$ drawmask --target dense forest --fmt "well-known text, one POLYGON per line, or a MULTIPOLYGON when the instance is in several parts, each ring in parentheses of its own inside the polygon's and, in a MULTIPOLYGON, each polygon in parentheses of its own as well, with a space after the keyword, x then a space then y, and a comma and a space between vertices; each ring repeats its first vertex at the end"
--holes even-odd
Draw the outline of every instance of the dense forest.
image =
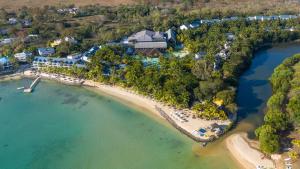
MULTIPOLYGON (((61 45, 61 46, 57 53, 61 54, 65 54, 64 51, 70 52, 84 50, 94 43, 103 43, 116 40, 129 35, 142 29, 152 29, 158 31, 165 31, 170 28, 179 26, 179 25, 190 22, 196 19, 223 18, 233 16, 242 16, 257 15, 249 12, 242 13, 238 12, 233 9, 224 11, 212 10, 196 10, 193 12, 188 12, 185 10, 178 8, 158 7, 151 5, 134 5, 128 6, 124 5, 115 7, 108 7, 97 5, 82 6, 74 15, 67 12, 58 13, 57 9, 72 8, 74 5, 57 7, 51 6, 46 6, 42 8, 32 8, 24 7, 16 11, 8 11, 4 9, 0 9, 0 25, 1 29, 7 29, 7 35, 0 34, 0 38, 7 36, 23 37, 29 34, 39 34, 44 41, 36 43, 36 45, 41 44, 39 45, 47 44, 48 41, 67 36, 73 36, 83 42, 78 46, 67 46, 68 44, 61 45), (7 25, 7 20, 12 17, 23 20, 27 19, 33 23, 29 28, 25 27, 20 24, 13 25, 7 25)), ((6 49, 17 51, 30 47, 30 45, 19 42, 11 49, 6 49)), ((279 14, 278 11, 272 11, 271 9, 266 11, 263 13, 272 14, 279 14)))
POLYGON ((270 82, 272 86, 273 95, 269 99, 267 103, 267 110, 264 119, 264 124, 256 130, 256 134, 259 139, 260 145, 261 150, 265 153, 269 154, 278 152, 283 150, 283 149, 292 147, 294 149, 288 153, 291 157, 296 159, 299 155, 300 151, 300 135, 299 131, 300 121, 300 98, 299 94, 300 90, 300 53, 287 59, 274 70, 274 72, 270 78, 270 82))
MULTIPOLYGON (((143 94, 148 95, 156 99, 179 108, 192 108, 197 112, 199 116, 208 119, 227 119, 230 113, 235 113, 237 109, 235 102, 235 95, 238 78, 241 73, 251 62, 253 52, 260 47, 267 43, 282 42, 293 40, 299 37, 298 33, 287 31, 280 28, 297 24, 298 21, 281 22, 277 21, 266 23, 257 22, 251 23, 242 20, 237 22, 232 22, 213 25, 204 25, 196 29, 178 32, 178 39, 183 42, 190 54, 182 58, 171 55, 159 57, 159 63, 144 66, 142 60, 133 57, 124 55, 120 46, 107 46, 98 51, 92 59, 88 71, 76 76, 81 76, 98 81, 132 88, 143 94), (222 60, 219 69, 214 69, 215 55, 220 49, 220 47, 226 40, 225 32, 233 32, 237 37, 230 49, 230 58, 226 60, 222 60), (204 50, 207 54, 204 59, 195 60, 194 53, 204 50), (223 109, 218 109, 215 104, 211 103, 216 100, 222 100, 223 109), (103 74, 108 69, 110 73, 110 76, 103 74), (269 31, 265 31, 265 27, 269 27, 269 31), (125 68, 119 66, 126 64, 125 68)), ((73 70, 73 75, 76 75, 73 70)))
MULTIPOLYGON (((277 20, 260 22, 256 21, 252 22, 242 19, 235 21, 222 22, 215 24, 203 24, 198 28, 181 31, 177 30, 177 41, 183 44, 184 48, 189 54, 182 58, 178 57, 173 53, 178 52, 175 46, 169 46, 167 53, 158 57, 159 63, 146 65, 142 60, 149 59, 145 56, 130 56, 126 55, 122 46, 114 45, 105 45, 109 42, 115 42, 137 31, 144 29, 149 29, 157 31, 165 31, 170 28, 176 28, 180 25, 201 18, 220 18, 234 15, 242 17, 246 13, 211 11, 199 12, 188 14, 182 10, 175 8, 162 8, 149 5, 122 6, 116 7, 104 7, 96 5, 81 7, 77 13, 73 14, 62 12, 57 12, 58 8, 49 6, 42 8, 23 8, 16 12, 9 12, 5 10, 0 10, 0 29, 5 31, 0 38, 14 37, 18 39, 11 45, 1 46, 0 53, 5 56, 12 56, 15 52, 30 51, 37 55, 36 48, 49 46, 50 42, 58 38, 63 38, 67 36, 75 37, 79 43, 75 44, 64 42, 55 48, 56 52, 52 57, 64 57, 75 52, 83 52, 95 45, 103 46, 92 58, 86 70, 76 68, 67 70, 48 68, 47 71, 58 72, 102 82, 131 88, 142 94, 148 95, 167 104, 180 108, 192 108, 199 117, 210 119, 227 119, 231 114, 236 112, 235 96, 237 83, 240 74, 248 67, 251 62, 253 52, 265 44, 290 41, 299 38, 299 20, 277 20), (215 56, 227 41, 226 33, 232 33, 235 37, 229 50, 230 58, 219 60, 218 67, 215 66, 216 62, 215 56), (32 24, 26 28, 23 24, 8 25, 7 20, 13 17, 22 20, 29 20, 32 24), (36 41, 25 41, 26 37, 33 34, 40 36, 36 41), (195 53, 203 51, 207 54, 203 59, 195 59, 195 53), (216 106, 213 102, 222 100, 221 104, 216 106), (289 31, 289 28, 295 28, 296 31, 289 31)), ((72 8, 71 5, 65 8, 72 8)))

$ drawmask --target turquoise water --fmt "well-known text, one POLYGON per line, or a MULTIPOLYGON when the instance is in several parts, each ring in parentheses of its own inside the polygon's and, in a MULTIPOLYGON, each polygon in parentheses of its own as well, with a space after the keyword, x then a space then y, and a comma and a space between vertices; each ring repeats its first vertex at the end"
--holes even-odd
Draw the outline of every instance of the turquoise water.
POLYGON ((106 96, 102 96, 83 88, 66 86, 53 82, 41 82, 32 94, 25 94, 15 89, 29 83, 29 80, 23 79, 23 80, 0 82, 0 163, 0 169, 197 169, 207 169, 211 168, 226 169, 234 169, 235 168, 231 158, 227 155, 227 151, 220 149, 219 153, 199 153, 200 146, 173 129, 168 125, 154 119, 138 111, 128 107, 106 96))

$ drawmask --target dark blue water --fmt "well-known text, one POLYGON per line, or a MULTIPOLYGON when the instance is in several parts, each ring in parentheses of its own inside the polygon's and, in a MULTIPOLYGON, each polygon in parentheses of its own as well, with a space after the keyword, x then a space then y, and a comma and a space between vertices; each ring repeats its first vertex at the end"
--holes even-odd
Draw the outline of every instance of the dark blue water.
POLYGON ((244 131, 249 133, 249 137, 253 137, 253 130, 262 124, 263 120, 264 110, 267 100, 271 96, 272 92, 270 84, 268 78, 272 75, 273 71, 284 59, 293 55, 300 52, 300 43, 290 43, 288 44, 283 44, 277 45, 271 48, 263 49, 255 53, 255 58, 254 58, 250 67, 240 78, 237 96, 237 103, 239 108, 238 115, 238 125, 235 131, 244 131))
MULTIPOLYGON (((237 123, 232 130, 225 135, 225 136, 213 143, 208 145, 207 149, 201 149, 198 154, 219 154, 228 151, 226 148, 225 139, 232 134, 242 132, 247 132, 249 138, 255 138, 254 131, 259 126, 263 123, 264 109, 267 101, 272 93, 271 87, 268 79, 272 74, 274 69, 285 59, 295 54, 300 53, 300 43, 291 43, 287 44, 282 44, 274 46, 271 48, 266 48, 262 49, 255 53, 253 58, 252 63, 248 70, 240 77, 238 91, 237 95, 238 113, 238 119, 237 123)), ((230 156, 230 152, 226 155, 230 156)), ((298 166, 293 166, 296 168, 298 166)))

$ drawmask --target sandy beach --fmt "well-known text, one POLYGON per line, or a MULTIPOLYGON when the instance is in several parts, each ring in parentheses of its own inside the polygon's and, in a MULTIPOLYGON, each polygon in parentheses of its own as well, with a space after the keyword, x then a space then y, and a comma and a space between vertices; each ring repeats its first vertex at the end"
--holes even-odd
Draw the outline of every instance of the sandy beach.
POLYGON ((255 169, 259 166, 262 166, 267 169, 274 169, 279 167, 275 167, 275 162, 270 159, 266 158, 262 153, 254 148, 251 147, 245 133, 241 133, 239 134, 234 134, 227 138, 226 141, 226 145, 229 150, 234 158, 240 163, 243 168, 248 169, 255 169))
MULTIPOLYGON (((85 80, 83 84, 85 86, 92 87, 107 95, 112 96, 114 97, 135 105, 142 108, 152 112, 153 113, 157 116, 161 118, 163 118, 162 117, 155 107, 157 104, 155 101, 149 98, 143 97, 145 96, 140 96, 137 94, 129 90, 116 86, 114 86, 106 85, 89 80, 85 80)), ((164 106, 164 110, 167 111, 175 111, 170 108, 171 107, 164 106)), ((163 107, 161 104, 160 107, 163 107)))
POLYGON ((22 78, 22 74, 18 73, 13 73, 15 74, 4 75, 0 75, 0 81, 13 80, 21 79, 22 78))
MULTIPOLYGON (((172 117, 171 113, 181 111, 185 111, 188 113, 193 113, 191 112, 187 112, 190 110, 178 110, 172 107, 168 106, 149 97, 144 96, 136 93, 129 89, 121 88, 123 87, 107 85, 88 80, 87 80, 85 81, 84 81, 83 85, 93 87, 108 95, 115 97, 130 103, 148 110, 158 116, 163 118, 157 108, 159 108, 170 117, 172 117)), ((209 120, 200 119, 198 118, 194 119, 190 116, 191 117, 187 117, 188 121, 189 122, 181 122, 175 119, 176 118, 172 118, 176 123, 176 124, 189 133, 197 137, 195 130, 197 130, 200 128, 207 128, 211 126, 212 124, 217 123, 218 125, 222 125, 226 126, 230 125, 231 121, 229 120, 224 121, 218 120, 209 120)))
MULTIPOLYGON (((160 102, 154 100, 154 99, 139 94, 130 89, 126 89, 118 86, 107 85, 89 80, 82 80, 82 85, 96 89, 102 93, 120 99, 133 105, 147 110, 157 116, 167 120, 169 122, 176 128, 185 134, 197 141, 210 141, 217 138, 217 134, 209 130, 213 124, 217 124, 222 127, 229 126, 232 122, 231 120, 227 120, 223 121, 219 120, 208 120, 197 118, 192 117, 193 113, 189 109, 183 110, 179 110, 160 102), (204 135, 200 136, 198 132, 200 128, 208 130, 204 135), (175 115, 175 113, 179 113, 180 115, 184 116, 185 121, 182 120, 175 115), (161 115, 163 111, 163 116, 161 115)), ((45 73, 40 73, 41 77, 49 79, 57 80, 54 75, 45 73)), ((28 70, 24 72, 24 77, 34 77, 38 75, 28 70)), ((63 83, 70 84, 70 81, 58 80, 63 83)), ((69 79, 73 77, 64 77, 64 79, 69 79)), ((78 78, 74 80, 79 80, 78 78)))

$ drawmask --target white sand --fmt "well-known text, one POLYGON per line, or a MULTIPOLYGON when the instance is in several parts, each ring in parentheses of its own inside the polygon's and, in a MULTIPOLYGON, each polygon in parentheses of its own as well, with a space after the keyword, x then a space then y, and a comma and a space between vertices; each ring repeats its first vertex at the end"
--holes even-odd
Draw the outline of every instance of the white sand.
POLYGON ((36 73, 36 74, 33 72, 29 70, 26 71, 25 70, 23 76, 30 77, 34 77, 38 76, 42 78, 53 80, 55 80, 65 84, 72 85, 81 85, 84 81, 84 80, 67 76, 57 74, 43 73, 36 73))
MULTIPOLYGON (((167 106, 160 102, 158 102, 150 98, 136 93, 130 90, 125 89, 117 86, 106 85, 92 81, 88 80, 86 80, 83 84, 87 86, 95 87, 104 93, 121 99, 133 104, 151 111, 152 112, 159 116, 161 116, 159 112, 155 108, 156 106, 163 110, 170 118, 172 112, 179 111, 173 108, 174 107, 167 106)), ((229 120, 224 121, 218 120, 210 120, 198 119, 200 118, 193 119, 191 115, 190 117, 187 118, 189 122, 181 122, 173 118, 172 118, 176 123, 179 126, 195 136, 199 136, 192 133, 200 128, 205 128, 210 126, 214 123, 216 123, 220 125, 228 125, 232 122, 229 120)), ((192 112, 187 112, 190 113, 192 112)))
POLYGON ((0 81, 12 80, 16 80, 22 78, 22 74, 18 73, 13 73, 15 74, 4 75, 0 75, 0 81))
POLYGON ((251 147, 243 134, 234 134, 232 135, 226 139, 226 143, 227 147, 235 159, 246 169, 256 169, 256 166, 263 166, 268 169, 275 169, 275 165, 273 161, 267 158, 261 158, 265 155, 259 151, 251 147))
MULTIPOLYGON (((210 127, 213 123, 217 123, 219 125, 226 126, 230 125, 231 121, 229 120, 224 121, 218 120, 206 120, 197 118, 195 119, 192 118, 192 112, 189 110, 185 110, 186 113, 191 115, 190 116, 185 118, 189 121, 187 122, 181 122, 177 119, 173 118, 170 114, 179 110, 174 109, 173 107, 167 106, 160 102, 154 100, 149 97, 144 96, 136 93, 131 90, 116 86, 107 85, 89 80, 85 80, 82 85, 86 86, 93 87, 101 92, 111 96, 115 97, 142 108, 148 110, 153 113, 159 117, 162 117, 156 108, 158 107, 174 120, 176 124, 186 131, 195 136, 202 139, 209 139, 209 138, 205 136, 201 137, 195 132, 193 131, 198 130, 201 128, 205 128, 210 127)), ((36 75, 33 72, 29 71, 25 71, 24 74, 25 76, 29 76, 31 77, 36 75)), ((51 76, 51 74, 47 75, 47 73, 41 73, 42 77, 44 77, 56 80, 58 80, 51 76)))

